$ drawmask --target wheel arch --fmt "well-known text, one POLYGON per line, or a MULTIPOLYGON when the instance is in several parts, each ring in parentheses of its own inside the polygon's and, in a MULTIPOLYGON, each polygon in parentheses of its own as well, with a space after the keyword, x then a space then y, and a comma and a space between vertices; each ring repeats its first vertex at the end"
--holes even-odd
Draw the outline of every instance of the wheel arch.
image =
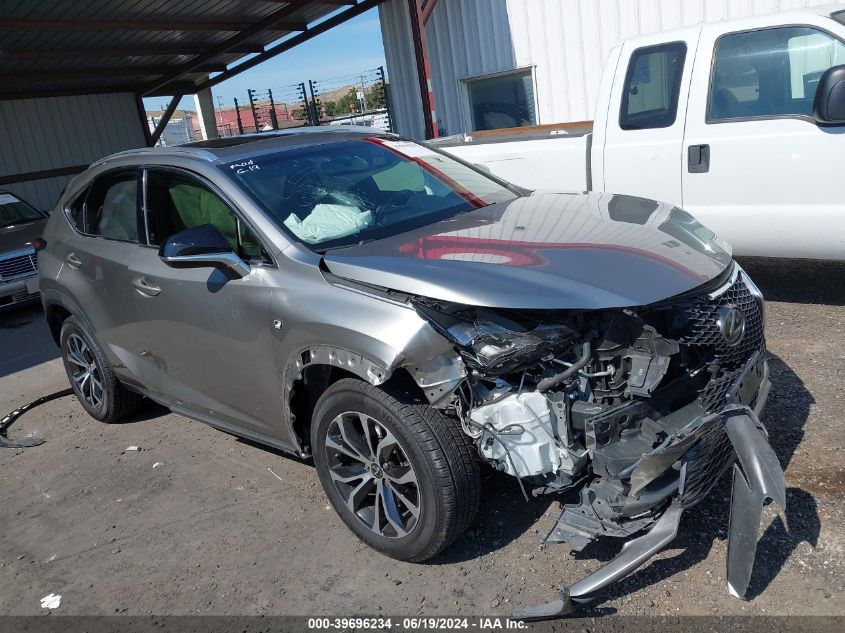
POLYGON ((89 330, 89 332, 94 332, 85 313, 78 304, 65 295, 54 290, 48 290, 43 293, 42 302, 47 323, 52 337, 57 346, 60 345, 60 337, 62 325, 68 317, 73 316, 80 320, 89 330))
POLYGON ((421 402, 427 402, 426 392, 417 383, 408 368, 404 366, 391 368, 360 354, 339 347, 324 345, 314 345, 301 350, 287 366, 284 376, 284 391, 283 400, 285 415, 291 438, 295 441, 301 454, 309 454, 310 432, 313 411, 318 399, 331 385, 344 378, 356 378, 373 385, 406 395, 421 402))

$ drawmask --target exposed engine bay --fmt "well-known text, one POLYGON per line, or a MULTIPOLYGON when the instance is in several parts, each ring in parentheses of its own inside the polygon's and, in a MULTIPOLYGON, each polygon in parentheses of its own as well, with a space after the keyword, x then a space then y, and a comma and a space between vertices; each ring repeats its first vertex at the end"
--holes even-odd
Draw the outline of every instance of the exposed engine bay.
MULTIPOLYGON (((769 463, 773 456, 758 418, 769 391, 763 327, 764 307, 761 293, 737 264, 712 281, 689 293, 644 307, 591 311, 538 311, 496 310, 422 299, 415 302, 415 309, 455 344, 467 368, 467 377, 441 406, 458 418, 486 463, 517 478, 525 496, 569 491, 578 493, 577 502, 564 505, 545 541, 566 543, 576 552, 600 536, 629 537, 659 522, 675 524, 665 529, 656 524, 651 532, 674 532, 681 512, 699 502, 738 457, 727 419, 737 413, 758 430, 769 463)), ((729 577, 732 593, 743 595, 746 583, 729 577)), ((563 609, 571 608, 568 594, 563 609)), ((777 486, 762 482, 763 489, 777 486)))

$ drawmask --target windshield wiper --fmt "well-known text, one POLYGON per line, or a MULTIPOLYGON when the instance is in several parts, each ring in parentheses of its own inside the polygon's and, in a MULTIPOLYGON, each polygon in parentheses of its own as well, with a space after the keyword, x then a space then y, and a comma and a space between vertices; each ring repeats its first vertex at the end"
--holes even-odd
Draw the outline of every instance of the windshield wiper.
POLYGON ((377 237, 373 237, 360 240, 350 243, 326 247, 322 247, 314 251, 322 255, 329 251, 339 250, 358 246, 377 241, 384 238, 377 237))

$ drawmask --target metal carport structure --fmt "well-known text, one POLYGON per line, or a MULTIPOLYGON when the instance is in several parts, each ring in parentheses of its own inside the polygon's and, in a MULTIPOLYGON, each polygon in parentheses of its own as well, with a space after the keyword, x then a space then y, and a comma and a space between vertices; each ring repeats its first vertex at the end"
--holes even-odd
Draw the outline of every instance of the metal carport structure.
POLYGON ((383 0, 188 0, 178 3, 160 0, 22 0, 0 6, 0 189, 9 189, 43 209, 50 207, 70 177, 104 155, 128 148, 154 144, 183 95, 196 95, 200 121, 208 136, 216 136, 211 87, 302 43, 378 5, 383 0), (150 96, 173 96, 156 130, 150 132, 141 99, 150 96))

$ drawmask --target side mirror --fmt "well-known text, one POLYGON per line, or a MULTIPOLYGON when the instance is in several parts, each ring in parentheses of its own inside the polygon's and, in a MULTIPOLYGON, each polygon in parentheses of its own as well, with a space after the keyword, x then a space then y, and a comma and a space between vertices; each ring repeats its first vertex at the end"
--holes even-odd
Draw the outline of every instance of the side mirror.
POLYGON ((845 64, 829 68, 820 78, 814 101, 814 117, 819 124, 828 125, 845 124, 845 64))
POLYGON ((209 224, 205 224, 182 231, 169 237, 160 248, 159 255, 163 262, 174 268, 186 268, 213 267, 219 269, 231 278, 236 279, 244 277, 251 272, 250 266, 234 253, 229 242, 216 226, 209 224))

